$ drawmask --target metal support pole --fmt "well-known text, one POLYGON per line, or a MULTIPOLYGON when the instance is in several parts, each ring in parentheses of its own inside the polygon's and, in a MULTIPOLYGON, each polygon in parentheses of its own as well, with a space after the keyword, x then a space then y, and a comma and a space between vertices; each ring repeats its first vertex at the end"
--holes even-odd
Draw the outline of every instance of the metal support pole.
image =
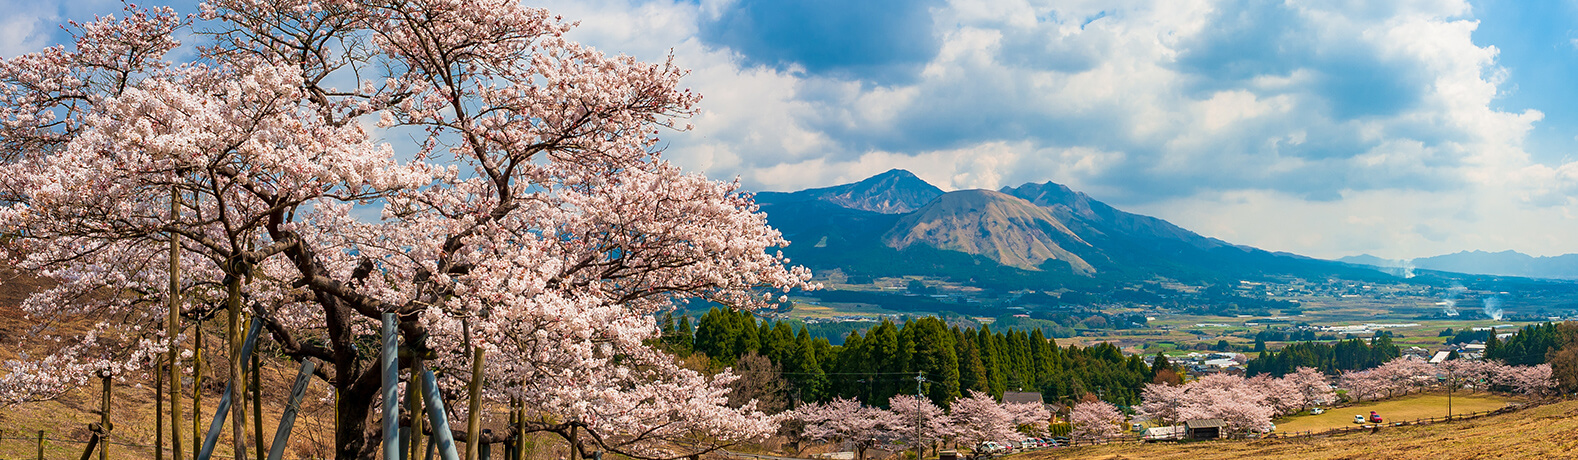
POLYGON ((399 433, 398 421, 399 415, 399 401, 397 397, 398 364, 397 355, 396 314, 386 311, 382 316, 382 348, 380 358, 381 369, 382 417, 383 450, 385 459, 393 459, 400 458, 399 433))
MULTIPOLYGON (((232 375, 231 381, 227 385, 226 391, 222 396, 208 430, 200 451, 194 460, 209 460, 217 443, 232 404, 232 399, 237 392, 235 386, 237 382, 244 382, 245 375, 232 375)), ((257 337, 262 325, 261 321, 254 321, 250 326, 246 338, 242 343, 240 355, 235 359, 231 360, 232 364, 248 358, 252 352, 257 337)), ((246 441, 243 435, 241 442, 246 441)), ((245 446, 238 446, 239 449, 245 446)))
MULTIPOLYGON (((261 400, 261 370, 260 357, 258 353, 252 353, 250 362, 251 376, 251 386, 250 390, 252 398, 253 422, 254 435, 253 439, 256 460, 265 460, 265 454, 263 444, 263 428, 261 400)), ((261 322, 261 318, 252 318, 254 323, 261 322)))
POLYGON ((408 458, 410 450, 409 445, 409 439, 411 430, 409 426, 399 428, 399 446, 398 459, 403 460, 409 459, 408 458))
POLYGON ((303 360, 300 370, 291 390, 287 405, 283 411, 278 428, 268 454, 267 460, 280 460, 287 445, 289 437, 303 397, 314 371, 315 365, 311 360, 303 360))
POLYGON ((422 375, 422 382, 429 420, 431 424, 433 433, 433 442, 442 460, 460 460, 456 450, 453 437, 436 381, 436 377, 431 370, 425 370, 422 375))
MULTIPOLYGON (((491 444, 473 440, 473 441, 467 444, 477 444, 478 460, 491 460, 491 444)), ((485 429, 481 432, 486 435, 491 433, 491 429, 485 429)))

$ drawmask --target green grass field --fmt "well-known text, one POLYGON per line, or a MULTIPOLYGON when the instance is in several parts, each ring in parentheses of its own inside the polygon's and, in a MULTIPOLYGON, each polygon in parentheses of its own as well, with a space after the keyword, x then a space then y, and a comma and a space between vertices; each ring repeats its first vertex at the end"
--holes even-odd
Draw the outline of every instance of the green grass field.
MULTIPOLYGON (((1303 415, 1277 420, 1277 431, 1282 434, 1309 431, 1318 432, 1331 429, 1357 426, 1353 421, 1354 415, 1368 415, 1370 411, 1375 411, 1383 417, 1384 423, 1390 423, 1446 416, 1448 409, 1448 395, 1432 393, 1408 396, 1377 402, 1367 402, 1340 408, 1330 408, 1322 415, 1303 415)), ((1460 415, 1472 412, 1500 409, 1513 400, 1506 397, 1486 393, 1472 394, 1458 392, 1451 397, 1452 413, 1460 415)))

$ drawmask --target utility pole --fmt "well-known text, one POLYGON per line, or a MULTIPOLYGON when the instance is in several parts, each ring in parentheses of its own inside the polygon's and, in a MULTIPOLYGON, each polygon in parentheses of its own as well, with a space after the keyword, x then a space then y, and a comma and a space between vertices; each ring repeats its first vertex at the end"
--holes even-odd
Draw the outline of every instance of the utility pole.
POLYGON ((916 438, 916 460, 922 460, 924 450, 923 450, 921 437, 922 429, 922 412, 921 407, 922 402, 921 398, 925 398, 922 392, 922 385, 926 380, 923 374, 918 371, 915 378, 917 381, 917 405, 916 409, 917 413, 916 438))

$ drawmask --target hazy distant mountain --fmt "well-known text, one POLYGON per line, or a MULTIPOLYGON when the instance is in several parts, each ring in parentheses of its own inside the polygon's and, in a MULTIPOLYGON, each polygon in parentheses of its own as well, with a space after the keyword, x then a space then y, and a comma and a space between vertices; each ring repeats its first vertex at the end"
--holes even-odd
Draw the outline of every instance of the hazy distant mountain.
POLYGON ((970 190, 945 193, 904 171, 896 170, 857 183, 789 193, 765 192, 756 195, 771 223, 794 243, 783 251, 796 262, 817 269, 835 269, 862 276, 926 275, 963 279, 1013 289, 1121 280, 1145 280, 1160 276, 1175 279, 1224 281, 1264 275, 1327 276, 1338 272, 1357 277, 1384 276, 1361 268, 1289 254, 1276 254, 1205 237, 1157 218, 1124 212, 1056 183, 1029 184, 1000 191, 970 190))
POLYGON ((884 236, 883 241, 887 246, 902 250, 914 244, 924 244, 940 249, 983 255, 1004 265, 1034 270, 1050 258, 1068 263, 1075 273, 1092 274, 1096 268, 1065 247, 1089 248, 1090 244, 1084 241, 1052 214, 1051 210, 1003 193, 986 190, 963 190, 944 194, 915 212, 905 215, 884 236))
POLYGON ((1553 279, 1578 279, 1578 253, 1551 257, 1535 257, 1513 251, 1489 252, 1475 250, 1405 261, 1384 259, 1366 254, 1338 259, 1342 262, 1380 267, 1402 267, 1459 273, 1553 279))
POLYGON ((756 196, 758 202, 782 203, 798 201, 823 201, 845 208, 888 214, 904 214, 920 208, 943 194, 942 190, 928 183, 905 170, 894 169, 855 183, 822 188, 810 189, 790 193, 778 192, 760 192, 756 196))

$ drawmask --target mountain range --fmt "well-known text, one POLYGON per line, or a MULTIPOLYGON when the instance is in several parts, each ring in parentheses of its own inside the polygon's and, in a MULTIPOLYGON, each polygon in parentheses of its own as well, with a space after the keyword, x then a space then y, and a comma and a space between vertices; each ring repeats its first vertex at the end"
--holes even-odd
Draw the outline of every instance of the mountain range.
POLYGON ((945 192, 904 170, 894 169, 855 183, 791 192, 763 192, 755 195, 769 221, 793 243, 783 250, 796 263, 815 269, 837 269, 854 276, 943 276, 1011 289, 1052 284, 1104 284, 1161 277, 1183 280, 1224 280, 1273 275, 1322 276, 1341 273, 1356 278, 1380 276, 1376 271, 1347 264, 1261 250, 1200 235, 1161 219, 1122 211, 1062 185, 1050 182, 991 190, 965 190, 945 192))
POLYGON ((1420 269, 1459 273, 1553 279, 1578 280, 1578 254, 1569 254, 1551 257, 1536 257, 1513 251, 1490 252, 1475 250, 1409 260, 1385 259, 1367 254, 1337 259, 1342 262, 1376 267, 1388 271, 1397 272, 1420 269))

